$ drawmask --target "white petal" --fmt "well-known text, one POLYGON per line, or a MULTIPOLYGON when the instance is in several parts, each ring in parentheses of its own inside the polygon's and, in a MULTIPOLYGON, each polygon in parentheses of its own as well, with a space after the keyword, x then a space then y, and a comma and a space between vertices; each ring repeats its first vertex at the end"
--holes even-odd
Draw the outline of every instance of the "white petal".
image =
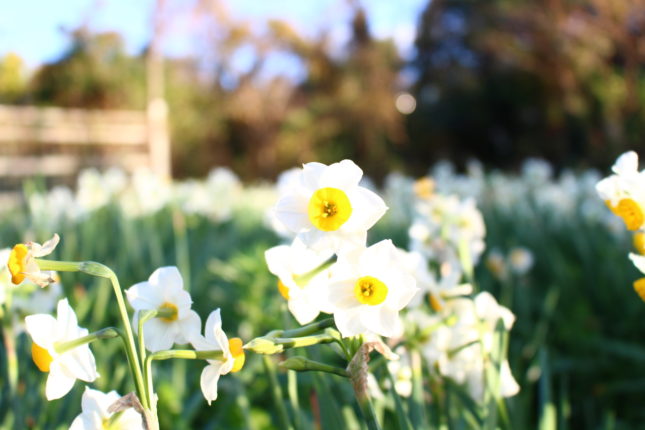
POLYGON ((289 259, 291 255, 290 251, 290 247, 287 245, 281 245, 269 249, 265 251, 265 258, 269 271, 276 276, 281 277, 281 274, 288 270, 287 267, 289 264, 289 259))
POLYGON ((219 349, 219 345, 208 341, 204 336, 199 335, 191 338, 190 342, 194 349, 198 351, 206 351, 219 349))
POLYGON ((134 430, 143 430, 143 423, 141 415, 132 409, 127 409, 129 410, 124 411, 120 418, 117 420, 117 424, 123 429, 134 430))
POLYGON ((310 303, 306 295, 301 295, 296 298, 290 299, 288 303, 288 307, 291 312, 299 324, 303 325, 312 322, 318 315, 320 311, 318 307, 314 304, 310 303))
POLYGON ((302 186, 310 191, 314 191, 321 188, 320 183, 320 178, 323 174, 327 166, 321 163, 315 162, 311 162, 303 165, 303 169, 301 174, 300 181, 302 186))
POLYGON ((218 395, 217 386, 220 375, 220 371, 222 364, 221 362, 215 362, 212 364, 210 364, 204 368, 201 374, 200 380, 200 384, 203 394, 209 405, 210 405, 212 401, 216 400, 218 395))
POLYGON ((365 231, 372 227, 385 213, 388 209, 383 199, 373 192, 363 187, 357 187, 349 192, 348 196, 352 206, 352 213, 349 220, 340 228, 345 231, 365 231))
POLYGON ((54 234, 54 235, 51 239, 47 241, 42 245, 34 244, 38 246, 32 247, 32 254, 35 258, 45 256, 52 252, 55 248, 59 242, 60 238, 58 234, 54 234))
POLYGON ((358 309, 348 310, 334 313, 334 318, 336 325, 343 337, 348 337, 366 333, 368 330, 363 324, 361 320, 361 315, 358 309))
POLYGON ((500 382, 501 384, 500 393, 502 397, 510 397, 516 395, 520 390, 520 388, 513 376, 507 359, 502 364, 500 371, 500 382))
POLYGON ((307 199, 301 195, 297 194, 289 194, 280 199, 277 203, 275 209, 275 215, 280 222, 292 232, 297 233, 312 227, 312 225, 308 217, 308 211, 307 207, 308 203, 307 199))
POLYGON ((401 319, 399 318, 398 311, 389 308, 385 306, 381 306, 378 310, 378 319, 375 320, 373 331, 385 337, 397 337, 403 335, 403 325, 401 319))
POLYGON ((50 366, 50 370, 46 385, 46 398, 49 400, 59 399, 68 393, 72 388, 76 379, 68 375, 59 365, 56 361, 53 361, 50 366))
POLYGON ((106 394, 98 390, 92 389, 86 386, 82 396, 81 403, 82 410, 84 413, 95 412, 102 416, 105 408, 102 406, 105 402, 106 394))
POLYGON ((69 304, 66 298, 59 301, 57 307, 57 318, 59 330, 59 333, 63 333, 65 337, 71 337, 73 338, 77 336, 79 327, 76 315, 74 311, 69 304))
POLYGON ((86 423, 84 421, 84 414, 79 414, 73 421, 70 427, 69 426, 69 430, 92 430, 91 428, 87 427, 86 423))
POLYGON ((205 335, 207 339, 211 340, 215 340, 215 332, 221 329, 222 325, 221 314, 221 309, 217 308, 209 314, 205 326, 205 335))
POLYGON ((57 321, 53 316, 45 314, 28 315, 25 319, 25 323, 26 329, 32 338, 33 342, 42 347, 47 349, 58 339, 57 330, 57 321))
POLYGON ((177 307, 177 316, 180 320, 187 317, 190 311, 192 303, 192 299, 189 293, 183 289, 179 290, 168 290, 164 291, 162 295, 164 303, 171 303, 177 307))
POLYGON ((157 318, 153 318, 144 325, 144 342, 147 349, 152 352, 170 349, 175 341, 177 329, 177 324, 165 322, 157 318))
POLYGON ((645 256, 640 255, 633 253, 629 253, 629 257, 638 269, 643 273, 645 273, 645 256))
POLYGON ((61 367, 68 375, 87 382, 91 382, 97 379, 99 375, 96 368, 95 359, 87 343, 64 353, 57 358, 61 367))
POLYGON ((173 266, 167 266, 156 269, 152 274, 149 279, 150 284, 160 287, 164 290, 183 290, 183 280, 179 271, 177 267, 173 266))
POLYGON ((635 151, 630 151, 621 155, 616 161, 612 168, 613 172, 619 175, 628 175, 636 173, 638 169, 638 156, 635 151))
POLYGON ((138 310, 148 309, 149 310, 156 309, 163 303, 161 296, 157 293, 155 289, 149 282, 146 281, 135 284, 126 291, 126 295, 129 302, 133 309, 138 310))
POLYGON ((332 307, 336 310, 345 310, 354 308, 360 305, 354 293, 354 286, 356 281, 352 278, 347 280, 339 281, 331 283, 328 288, 328 298, 327 300, 332 307))
POLYGON ((190 310, 185 318, 177 321, 179 328, 176 338, 175 342, 179 344, 183 344, 188 343, 191 338, 195 336, 200 334, 201 326, 201 319, 198 314, 194 310, 190 310))
POLYGON ((319 188, 331 187, 343 190, 352 188, 358 186, 364 172, 352 161, 347 159, 337 163, 335 163, 328 166, 322 171, 318 182, 319 188))

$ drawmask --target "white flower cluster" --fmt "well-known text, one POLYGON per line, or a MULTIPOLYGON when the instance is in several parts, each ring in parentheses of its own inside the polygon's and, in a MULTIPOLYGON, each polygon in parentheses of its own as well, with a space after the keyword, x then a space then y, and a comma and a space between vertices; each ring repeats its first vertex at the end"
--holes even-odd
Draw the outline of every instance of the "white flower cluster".
POLYGON ((337 327, 344 337, 372 333, 390 337, 403 334, 403 325, 398 314, 411 300, 418 290, 415 280, 405 269, 400 254, 389 239, 367 247, 367 232, 388 210, 380 196, 359 184, 364 172, 349 159, 328 166, 318 163, 307 163, 299 171, 290 171, 279 182, 280 198, 273 212, 274 224, 279 232, 289 232, 295 237, 290 245, 283 245, 270 249, 265 254, 269 270, 279 278, 278 289, 289 302, 289 309, 301 325, 310 322, 321 312, 332 313, 337 327), (332 265, 334 253, 337 260, 332 265))
POLYGON ((246 200, 239 198, 243 191, 240 179, 228 168, 216 168, 212 170, 205 181, 190 180, 179 182, 164 181, 148 170, 136 170, 130 178, 123 171, 113 168, 102 173, 95 169, 88 169, 81 172, 78 178, 75 192, 66 186, 57 186, 46 192, 32 192, 27 199, 27 205, 36 225, 51 231, 59 230, 61 225, 67 222, 75 222, 84 220, 93 212, 110 205, 116 206, 126 217, 133 218, 151 215, 168 206, 172 206, 189 215, 198 215, 206 217, 216 222, 229 220, 238 202, 246 200))
MULTIPOLYGON (((629 258, 640 271, 645 274, 645 220, 645 170, 638 171, 638 155, 632 150, 619 156, 612 168, 613 174, 603 179, 597 183, 596 188, 599 195, 613 214, 622 219, 627 230, 634 231, 634 245, 639 253, 629 253, 629 258)), ((638 295, 645 301, 645 278, 640 278, 634 282, 633 286, 638 295)))
MULTIPOLYGON (((378 196, 359 184, 362 172, 353 162, 346 160, 329 166, 313 163, 305 164, 301 170, 289 171, 279 181, 280 199, 272 213, 273 225, 281 235, 292 238, 292 244, 274 247, 265 253, 269 270, 279 278, 278 289, 288 303, 288 308, 300 324, 310 323, 322 312, 333 314, 336 325, 344 337, 362 334, 367 336, 402 337, 408 325, 411 337, 421 332, 422 350, 425 358, 439 374, 466 385, 475 399, 481 399, 486 379, 485 374, 494 347, 492 338, 498 321, 502 321, 504 332, 510 330, 514 320, 513 314, 487 293, 481 293, 473 299, 469 297, 473 292, 472 285, 460 283, 465 269, 462 265, 464 248, 473 265, 484 249, 485 223, 473 199, 460 200, 455 196, 437 196, 430 181, 416 183, 401 176, 391 177, 386 189, 398 221, 412 218, 410 251, 398 249, 388 240, 365 247, 366 231, 385 213, 385 205, 378 196), (413 308, 406 314, 400 313, 405 308, 413 308), (415 209, 406 211, 397 206, 415 209)), ((401 347, 397 351, 404 359, 388 366, 395 377, 395 387, 401 395, 409 395, 411 374, 405 349, 401 347)), ((504 352, 500 370, 501 396, 512 396, 520 389, 510 371, 504 352)))

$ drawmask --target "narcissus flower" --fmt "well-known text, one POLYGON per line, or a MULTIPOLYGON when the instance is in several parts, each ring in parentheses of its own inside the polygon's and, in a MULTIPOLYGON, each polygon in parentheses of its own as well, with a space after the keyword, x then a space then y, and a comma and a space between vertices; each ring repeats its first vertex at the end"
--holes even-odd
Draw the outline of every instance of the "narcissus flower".
POLYGON ((217 384, 220 376, 232 372, 237 372, 243 367, 245 360, 245 354, 242 348, 243 344, 240 338, 234 338, 228 339, 221 327, 222 325, 220 309, 215 309, 209 316, 206 322, 205 329, 205 336, 198 335, 191 338, 191 343, 196 351, 222 351, 223 355, 222 360, 206 360, 209 364, 203 369, 200 380, 200 383, 203 394, 209 405, 212 401, 216 400, 218 395, 217 388, 217 384))
POLYGON ((55 249, 60 239, 55 233, 53 237, 42 245, 34 242, 29 242, 26 244, 18 244, 13 247, 7 265, 12 276, 12 283, 18 285, 26 278, 32 281, 42 287, 47 286, 52 280, 49 272, 42 272, 35 260, 36 258, 48 255, 55 249))
POLYGON ((385 240, 366 248, 359 248, 340 255, 333 272, 329 288, 329 301, 332 307, 336 325, 344 337, 370 333, 391 337, 402 334, 403 328, 398 314, 411 300, 418 290, 414 277, 407 272, 398 252, 390 240, 385 240))
POLYGON ((329 269, 315 271, 333 256, 331 251, 316 252, 306 247, 300 240, 296 239, 291 246, 287 245, 277 246, 265 251, 265 258, 270 272, 279 277, 278 288, 280 293, 288 302, 288 308, 300 324, 306 324, 314 320, 321 311, 329 312, 329 307, 325 305, 327 297, 327 284, 329 277, 329 269))
MULTIPOLYGON (((443 375, 451 378, 458 383, 465 384, 472 398, 478 401, 483 401, 486 372, 486 366, 490 365, 486 358, 495 349, 494 336, 498 321, 502 321, 505 330, 510 330, 516 318, 510 310, 498 304, 494 297, 487 292, 481 292, 474 299, 466 298, 459 298, 448 301, 441 315, 426 316, 423 326, 438 325, 421 349, 427 361, 443 375), (450 322, 441 324, 441 320, 450 322)), ((499 371, 500 382, 499 393, 502 397, 509 397, 517 394, 520 388, 513 377, 507 360, 503 359, 499 371)))
MULTIPOLYGON (((176 343, 181 344, 188 343, 191 337, 200 331, 201 320, 198 314, 191 309, 192 301, 190 294, 183 289, 183 281, 180 273, 175 266, 157 268, 150 277, 148 281, 137 283, 126 291, 128 300, 135 311, 150 310, 155 310, 165 313, 161 316, 148 321, 143 325, 145 347, 152 352, 169 349, 176 343)), ((133 320, 134 328, 138 327, 139 312, 136 312, 133 320)))
POLYGON ((131 408, 127 409, 119 414, 115 414, 108 412, 109 407, 119 400, 121 396, 115 391, 106 393, 86 387, 81 403, 82 413, 77 416, 72 423, 69 430, 101 430, 105 429, 114 430, 135 430, 144 429, 141 415, 131 408))
POLYGON ((380 219, 388 208, 380 197, 371 191, 359 185, 363 171, 349 159, 328 166, 320 163, 308 163, 304 165, 297 182, 292 180, 293 186, 280 199, 275 208, 275 217, 290 230, 298 235, 307 246, 320 250, 329 249, 336 251, 348 247, 365 245, 368 230, 380 219))
POLYGON ((49 373, 46 385, 46 396, 48 400, 58 399, 70 391, 76 379, 92 383, 99 375, 96 369, 95 359, 87 343, 61 353, 58 353, 56 346, 88 335, 88 330, 78 326, 77 318, 67 299, 63 299, 58 302, 57 311, 57 318, 47 314, 39 314, 27 316, 25 320, 26 329, 33 341, 32 348, 32 357, 39 370, 49 373))
POLYGON ((596 186, 596 190, 607 205, 614 214, 622 218, 628 230, 633 231, 643 228, 645 221, 645 180, 645 171, 638 172, 638 156, 635 152, 631 151, 621 155, 617 160, 612 168, 614 174, 601 180, 596 186))

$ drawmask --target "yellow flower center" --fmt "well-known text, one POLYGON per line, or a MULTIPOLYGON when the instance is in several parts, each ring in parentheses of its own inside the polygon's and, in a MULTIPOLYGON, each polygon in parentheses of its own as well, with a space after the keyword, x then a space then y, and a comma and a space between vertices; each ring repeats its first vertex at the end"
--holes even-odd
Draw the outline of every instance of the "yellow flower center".
POLYGON ((328 187, 319 189, 312 195, 308 205, 308 213, 309 219, 314 226, 323 231, 334 231, 339 229, 350 217, 352 213, 352 208, 349 199, 343 190, 328 187))
POLYGON ((388 292, 388 288, 384 283, 376 278, 369 276, 364 276, 357 281, 354 287, 354 292, 356 297, 360 303, 374 306, 382 303, 385 299, 388 292))
POLYGON ((163 321, 168 322, 172 322, 178 320, 178 307, 173 304, 169 302, 165 302, 159 307, 158 311, 161 311, 164 315, 159 317, 163 321))
POLYGON ((279 293, 281 294, 284 299, 289 300, 289 288, 280 280, 279 279, 277 284, 279 293))
POLYGON ((47 349, 41 347, 35 343, 32 343, 32 358, 34 362, 41 372, 49 372, 51 362, 53 361, 53 357, 49 353, 47 349))
POLYGON ((429 302, 432 309, 436 312, 440 312, 443 308, 443 306, 439 299, 433 294, 429 294, 429 302))
POLYGON ((416 196, 422 199, 430 199, 433 194, 435 186, 434 182, 431 178, 427 177, 423 177, 415 181, 413 188, 414 192, 416 196))
POLYGON ((25 274, 27 262, 27 258, 29 251, 26 245, 22 244, 17 244, 11 251, 7 265, 10 272, 12 276, 12 283, 16 285, 20 284, 25 278, 25 274))
POLYGON ((234 364, 231 372, 236 372, 242 369, 245 362, 245 353, 243 349, 243 341, 239 338, 230 338, 229 341, 229 349, 234 359, 234 364))
POLYGON ((639 229, 643 225, 644 217, 643 211, 638 203, 631 199, 627 198, 619 201, 618 205, 612 208, 612 212, 623 219, 628 230, 633 231, 639 229))
POLYGON ((638 232, 634 234, 633 239, 633 245, 637 252, 642 255, 645 255, 645 233, 641 232, 638 232))
POLYGON ((645 278, 641 278, 637 280, 633 283, 633 285, 634 289, 643 301, 645 301, 645 278))

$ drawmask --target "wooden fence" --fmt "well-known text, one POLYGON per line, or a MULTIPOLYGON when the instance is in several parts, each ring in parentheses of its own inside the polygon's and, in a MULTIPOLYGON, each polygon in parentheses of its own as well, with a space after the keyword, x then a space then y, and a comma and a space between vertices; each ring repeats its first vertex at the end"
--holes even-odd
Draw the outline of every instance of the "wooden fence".
POLYGON ((170 152, 166 121, 167 111, 164 100, 158 99, 150 103, 147 110, 99 110, 67 109, 52 107, 14 106, 0 105, 0 192, 17 192, 24 179, 34 176, 44 177, 51 184, 72 182, 81 169, 90 167, 103 168, 115 166, 130 172, 138 167, 148 167, 164 178, 170 176, 170 152))

